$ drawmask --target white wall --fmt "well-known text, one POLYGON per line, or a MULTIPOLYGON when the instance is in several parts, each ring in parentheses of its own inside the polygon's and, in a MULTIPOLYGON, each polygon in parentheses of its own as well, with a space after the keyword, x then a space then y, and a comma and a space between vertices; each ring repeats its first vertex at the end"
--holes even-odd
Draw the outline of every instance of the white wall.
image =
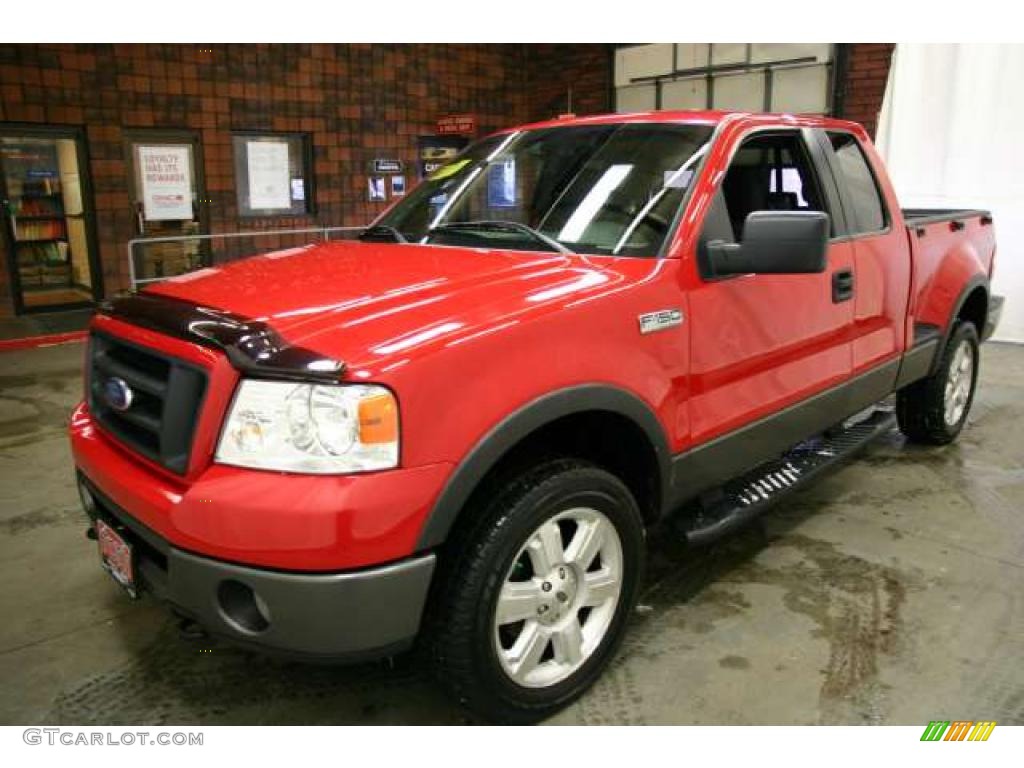
POLYGON ((974 207, 991 209, 994 217, 997 249, 993 292, 1007 297, 997 339, 1024 342, 1024 45, 998 44, 899 44, 896 48, 881 115, 877 140, 903 207, 974 207))

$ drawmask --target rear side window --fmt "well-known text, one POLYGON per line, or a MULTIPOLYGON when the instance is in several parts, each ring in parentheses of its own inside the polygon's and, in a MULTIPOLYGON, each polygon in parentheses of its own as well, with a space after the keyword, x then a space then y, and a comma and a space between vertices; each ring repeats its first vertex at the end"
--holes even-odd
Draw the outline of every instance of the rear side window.
POLYGON ((854 221, 849 223, 851 234, 861 234, 875 232, 885 229, 886 219, 884 206, 874 175, 860 145, 854 136, 844 133, 828 133, 828 134, 842 176, 841 183, 845 186, 846 196, 853 208, 852 214, 854 221))

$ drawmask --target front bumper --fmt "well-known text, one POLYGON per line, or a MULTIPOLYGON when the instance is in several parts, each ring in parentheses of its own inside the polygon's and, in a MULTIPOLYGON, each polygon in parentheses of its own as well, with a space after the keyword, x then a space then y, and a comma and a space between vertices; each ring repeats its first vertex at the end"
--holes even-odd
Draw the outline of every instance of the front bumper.
POLYGON ((449 464, 435 464, 344 476, 291 474, 210 464, 185 481, 151 467, 100 430, 83 404, 72 415, 70 429, 72 451, 77 469, 120 508, 175 547, 212 559, 281 571, 334 572, 355 570, 407 559, 416 553, 419 534, 451 469, 449 464))
POLYGON ((1000 320, 1005 300, 1004 296, 991 295, 989 299, 987 315, 985 325, 982 331, 981 340, 986 341, 992 336, 1000 320))
POLYGON ((331 573, 287 572, 253 567, 207 558, 175 547, 120 508, 85 477, 78 476, 95 503, 92 517, 101 517, 133 545, 139 585, 210 632, 238 644, 304 658, 349 661, 391 655, 409 648, 417 634, 436 560, 433 552, 373 568, 331 573))

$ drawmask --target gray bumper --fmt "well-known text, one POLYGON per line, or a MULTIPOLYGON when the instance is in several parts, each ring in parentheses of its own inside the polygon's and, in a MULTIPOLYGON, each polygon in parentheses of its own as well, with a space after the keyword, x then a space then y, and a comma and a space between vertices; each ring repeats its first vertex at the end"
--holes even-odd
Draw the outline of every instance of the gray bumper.
POLYGON ((175 547, 110 500, 80 473, 79 480, 96 504, 89 516, 103 518, 133 545, 139 585, 184 615, 193 619, 210 632, 246 646, 310 659, 349 661, 390 655, 409 648, 418 632, 435 564, 435 555, 431 553, 375 567, 334 573, 284 572, 226 562, 189 553, 175 547))
POLYGON ((245 645, 261 647, 296 655, 334 659, 356 659, 388 655, 409 648, 417 632, 436 560, 432 554, 360 571, 324 574, 286 573, 247 567, 200 557, 171 547, 167 558, 166 600, 209 631, 245 645))

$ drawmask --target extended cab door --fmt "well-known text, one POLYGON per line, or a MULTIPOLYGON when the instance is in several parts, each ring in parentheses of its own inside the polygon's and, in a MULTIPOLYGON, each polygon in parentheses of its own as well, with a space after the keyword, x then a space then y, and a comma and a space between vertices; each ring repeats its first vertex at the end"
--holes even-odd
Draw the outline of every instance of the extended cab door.
MULTIPOLYGON (((880 175, 875 169, 881 168, 877 154, 850 132, 831 130, 817 133, 832 169, 847 223, 849 240, 854 246, 854 317, 852 349, 854 375, 862 374, 896 360, 904 349, 911 266, 906 230, 903 226, 894 226, 893 212, 888 209, 880 175)), ((895 383, 896 370, 894 365, 891 383, 895 383)))
POLYGON ((747 462, 732 457, 749 450, 751 461, 810 435, 800 433, 833 406, 826 402, 809 422, 799 405, 814 409, 813 396, 846 383, 852 373, 850 331, 853 320, 853 302, 847 288, 853 270, 853 246, 844 239, 844 222, 820 143, 810 130, 758 130, 738 140, 703 223, 696 260, 699 275, 690 294, 691 368, 689 407, 692 441, 697 450, 711 438, 736 435, 735 451, 714 450, 716 464, 726 455, 732 470, 747 462), (708 272, 704 246, 714 239, 739 243, 747 215, 762 210, 825 211, 831 215, 833 231, 824 272, 812 274, 750 274, 715 279, 708 272), (753 437, 750 428, 765 419, 775 419, 753 437))

